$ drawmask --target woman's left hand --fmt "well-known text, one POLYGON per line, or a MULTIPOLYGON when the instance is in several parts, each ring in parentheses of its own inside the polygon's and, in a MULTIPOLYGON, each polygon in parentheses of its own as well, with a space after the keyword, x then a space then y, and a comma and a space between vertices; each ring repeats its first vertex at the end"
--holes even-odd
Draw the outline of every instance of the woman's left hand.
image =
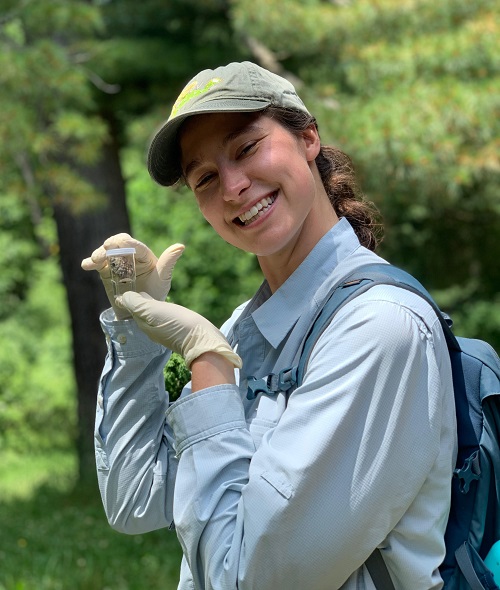
POLYGON ((152 340, 161 344, 184 357, 189 369, 192 362, 203 354, 209 352, 221 355, 236 368, 241 368, 242 364, 241 358, 233 351, 223 334, 210 322, 199 314, 179 305, 155 300, 145 293, 127 292, 116 300, 117 305, 126 309, 130 312, 141 330, 152 340))
POLYGON ((137 290, 148 294, 159 301, 164 301, 170 290, 174 266, 184 250, 184 245, 176 243, 168 247, 159 258, 143 243, 133 238, 128 234, 122 233, 110 237, 97 249, 87 258, 82 261, 82 269, 87 270, 97 270, 100 274, 112 305, 114 306, 114 299, 113 292, 110 282, 110 274, 106 254, 109 249, 132 247, 136 250, 135 259, 137 276, 136 280, 137 290))

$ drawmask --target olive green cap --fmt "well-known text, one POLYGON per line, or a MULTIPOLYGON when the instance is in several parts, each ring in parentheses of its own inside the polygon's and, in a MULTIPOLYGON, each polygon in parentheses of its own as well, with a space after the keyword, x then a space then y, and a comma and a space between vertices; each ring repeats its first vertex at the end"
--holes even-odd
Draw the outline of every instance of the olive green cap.
POLYGON ((153 138, 148 152, 148 170, 153 179, 162 186, 169 186, 176 183, 181 176, 180 156, 178 142, 178 133, 183 122, 190 116, 206 113, 233 112, 258 112, 270 106, 287 108, 309 113, 292 84, 287 80, 251 62, 234 62, 222 67, 202 71, 187 84, 175 102, 168 120, 162 125, 153 138))

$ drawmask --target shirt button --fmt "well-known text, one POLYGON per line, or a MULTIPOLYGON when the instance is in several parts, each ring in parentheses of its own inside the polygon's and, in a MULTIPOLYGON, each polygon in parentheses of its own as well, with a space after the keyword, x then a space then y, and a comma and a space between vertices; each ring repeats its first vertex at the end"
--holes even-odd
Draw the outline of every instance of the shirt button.
POLYGON ((119 334, 117 337, 117 339, 118 343, 123 344, 125 344, 127 341, 127 336, 124 334, 119 334))
POLYGON ((103 398, 102 394, 99 394, 97 400, 98 404, 101 409, 103 409, 103 398))

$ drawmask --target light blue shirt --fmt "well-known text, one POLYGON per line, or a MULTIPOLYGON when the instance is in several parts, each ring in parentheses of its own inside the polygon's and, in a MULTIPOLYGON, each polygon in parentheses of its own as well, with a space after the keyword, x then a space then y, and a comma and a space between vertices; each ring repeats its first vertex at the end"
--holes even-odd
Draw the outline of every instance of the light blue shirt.
POLYGON ((450 364, 445 340, 437 316, 423 299, 407 291, 389 286, 376 286, 346 305, 337 315, 314 347, 302 385, 288 396, 246 398, 248 376, 261 377, 294 364, 304 335, 331 286, 358 266, 382 259, 363 247, 344 218, 323 237, 303 263, 273 295, 265 282, 248 305, 240 307, 223 328, 244 361, 237 385, 211 387, 191 395, 188 384, 179 400, 169 406, 161 372, 170 353, 141 334, 133 320, 115 321, 110 310, 101 316, 109 351, 99 390, 95 434, 98 477, 105 510, 112 527, 133 534, 163 527, 175 527, 184 552, 179 589, 248 590, 370 590, 374 587, 364 563, 375 547, 380 547, 396 588, 406 590, 442 588, 438 567, 446 552, 443 539, 450 503, 450 484, 456 451, 456 426, 450 364))

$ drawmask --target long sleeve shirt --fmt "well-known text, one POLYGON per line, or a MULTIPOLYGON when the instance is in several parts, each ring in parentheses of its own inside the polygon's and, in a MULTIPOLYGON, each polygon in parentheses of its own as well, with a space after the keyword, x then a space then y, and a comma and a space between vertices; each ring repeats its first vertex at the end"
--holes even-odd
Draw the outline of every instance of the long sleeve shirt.
POLYGON ((180 399, 170 405, 164 388, 162 370, 170 353, 138 331, 133 320, 115 321, 110 312, 103 313, 102 324, 108 340, 108 354, 99 389, 95 437, 98 474, 103 503, 111 525, 127 534, 164 527, 175 528, 184 552, 179 589, 227 590, 354 590, 375 588, 364 563, 375 547, 380 548, 396 588, 406 590, 442 588, 438 568, 445 554, 444 534, 450 503, 450 484, 456 450, 456 426, 450 362, 440 323, 430 306, 416 294, 391 286, 375 286, 344 306, 318 340, 309 361, 303 383, 291 393, 247 399, 247 379, 275 373, 295 363, 302 340, 330 288, 355 268, 381 258, 362 247, 347 221, 342 219, 321 239, 303 263, 274 294, 265 282, 250 302, 237 310, 223 328, 244 362, 236 384, 210 387, 191 395, 188 384, 180 399))

